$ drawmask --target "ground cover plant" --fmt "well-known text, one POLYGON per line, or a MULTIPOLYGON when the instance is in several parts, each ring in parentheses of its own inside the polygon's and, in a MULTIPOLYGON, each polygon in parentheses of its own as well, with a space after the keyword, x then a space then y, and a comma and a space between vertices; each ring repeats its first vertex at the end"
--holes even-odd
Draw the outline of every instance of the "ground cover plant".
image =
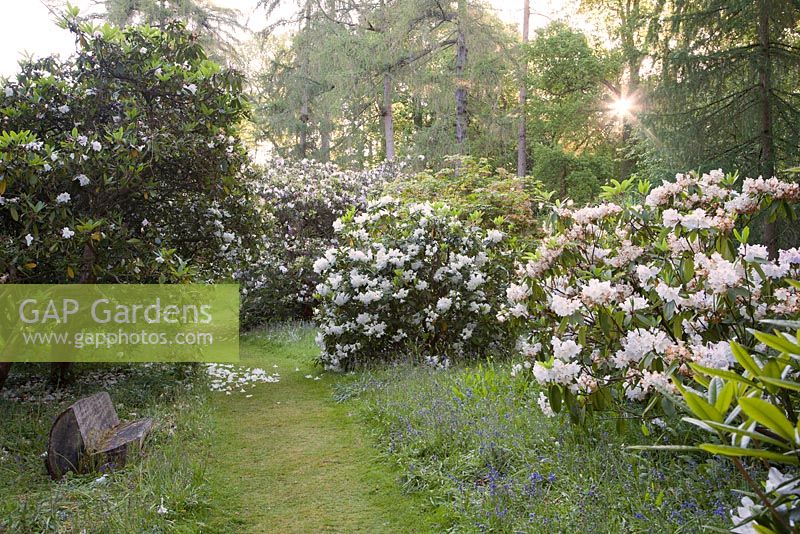
MULTIPOLYGON (((336 388, 339 400, 358 409, 390 462, 397 464, 403 473, 402 484, 409 491, 422 493, 429 501, 446 509, 445 516, 454 532, 703 532, 707 526, 723 529, 731 525, 727 512, 738 504, 740 491, 749 487, 728 461, 710 456, 668 452, 638 452, 625 449, 629 444, 681 444, 691 440, 691 427, 675 418, 630 425, 620 435, 614 419, 599 420, 587 432, 576 432, 565 413, 549 419, 537 407, 538 388, 511 376, 510 364, 491 364, 443 369, 405 366, 365 374, 336 388)), ((748 467, 753 477, 761 477, 761 468, 754 464, 748 467)))

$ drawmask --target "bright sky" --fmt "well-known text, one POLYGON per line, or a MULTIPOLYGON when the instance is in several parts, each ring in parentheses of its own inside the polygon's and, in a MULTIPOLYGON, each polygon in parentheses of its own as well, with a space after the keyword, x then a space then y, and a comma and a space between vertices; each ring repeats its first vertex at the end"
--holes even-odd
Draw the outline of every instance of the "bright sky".
MULTIPOLYGON (((54 53, 66 57, 74 51, 75 43, 70 33, 57 27, 54 23, 54 17, 39 0, 0 0, 0 76, 12 76, 17 70, 17 62, 28 54, 38 57, 46 56, 54 53)), ((553 1, 531 0, 531 28, 545 26, 551 18, 574 14, 578 0, 557 0, 553 1)), ((243 19, 251 29, 261 29, 263 17, 255 9, 258 0, 216 0, 217 5, 239 9, 242 13, 243 19)), ((523 0, 491 0, 490 2, 500 18, 508 22, 519 22, 523 6, 523 0)), ((91 0, 72 0, 72 3, 80 8, 82 13, 88 13, 93 3, 91 0)), ((296 0, 283 0, 289 10, 296 5, 296 0)))

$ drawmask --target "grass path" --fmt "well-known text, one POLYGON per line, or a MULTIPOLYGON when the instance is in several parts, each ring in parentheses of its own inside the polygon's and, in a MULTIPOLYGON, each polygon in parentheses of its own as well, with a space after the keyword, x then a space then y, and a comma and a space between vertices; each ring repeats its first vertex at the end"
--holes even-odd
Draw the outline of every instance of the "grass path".
POLYGON ((417 499, 402 493, 396 481, 397 474, 376 458, 376 452, 365 440, 361 430, 346 406, 333 402, 331 386, 336 377, 322 373, 311 363, 316 352, 312 331, 306 328, 288 340, 289 333, 247 336, 242 343, 242 357, 245 365, 264 368, 269 373, 277 372, 282 376, 278 383, 260 384, 245 394, 215 394, 212 404, 216 412, 215 433, 207 474, 219 508, 217 520, 223 519, 227 529, 236 524, 237 531, 266 533, 367 532, 371 533, 428 532, 433 530, 417 499), (322 376, 316 381, 306 375, 322 376))

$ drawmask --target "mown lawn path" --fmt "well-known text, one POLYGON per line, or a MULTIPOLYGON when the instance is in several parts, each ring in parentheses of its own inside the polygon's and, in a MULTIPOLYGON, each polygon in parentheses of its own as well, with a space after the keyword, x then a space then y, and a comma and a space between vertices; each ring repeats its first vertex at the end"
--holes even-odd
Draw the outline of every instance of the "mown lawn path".
POLYGON ((212 491, 219 502, 219 512, 226 515, 226 525, 237 525, 237 531, 266 533, 367 532, 373 533, 428 532, 433 530, 415 498, 403 494, 390 467, 376 458, 376 452, 367 441, 347 406, 335 403, 331 394, 334 377, 313 366, 312 361, 316 353, 310 330, 303 330, 298 341, 276 341, 268 337, 248 336, 241 345, 244 364, 279 373, 281 377, 278 383, 259 384, 247 393, 214 394, 215 434, 207 474, 212 491))

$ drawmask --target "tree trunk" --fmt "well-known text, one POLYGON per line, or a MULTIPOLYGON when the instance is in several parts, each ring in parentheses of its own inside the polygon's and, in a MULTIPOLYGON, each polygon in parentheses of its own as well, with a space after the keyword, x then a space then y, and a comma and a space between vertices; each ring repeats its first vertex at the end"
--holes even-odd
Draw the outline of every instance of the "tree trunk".
MULTIPOLYGON (((520 76, 519 103, 519 110, 520 116, 519 120, 518 133, 517 176, 524 177, 527 173, 527 154, 526 131, 526 112, 528 63, 525 50, 523 50, 522 62, 520 76)), ((529 27, 530 5, 529 0, 524 0, 522 31, 522 40, 523 46, 528 43, 529 37, 529 27)))
POLYGON ((12 363, 8 362, 0 362, 0 389, 1 391, 7 378, 9 374, 12 363))
POLYGON ((381 113, 384 131, 385 147, 385 157, 388 162, 393 162, 395 158, 394 127, 393 122, 392 97, 392 91, 391 78, 389 73, 385 73, 383 77, 383 102, 381 108, 381 113))
POLYGON ((331 131, 331 127, 327 121, 320 124, 320 160, 327 163, 330 159, 331 131))
POLYGON ((465 70, 467 62, 467 49, 465 32, 464 28, 466 16, 466 0, 458 0, 457 31, 456 56, 455 64, 456 82, 455 98, 456 108, 456 142, 459 148, 459 152, 464 152, 464 145, 467 139, 467 127, 468 123, 467 114, 467 83, 465 77, 465 70))
MULTIPOLYGON (((82 258, 81 273, 78 283, 83 284, 92 284, 96 283, 96 276, 94 270, 94 264, 97 257, 96 252, 91 244, 87 243, 84 247, 82 258)), ((50 380, 51 384, 58 386, 62 386, 68 383, 70 378, 70 373, 72 366, 72 362, 55 362, 51 364, 51 371, 50 380)))
POLYGON ((309 106, 308 91, 306 86, 304 86, 303 90, 300 114, 300 121, 301 123, 300 128, 298 150, 298 157, 301 159, 306 159, 308 152, 308 142, 309 106))
MULTIPOLYGON (((622 41, 624 57, 627 68, 627 87, 622 87, 620 97, 633 98, 637 96, 640 83, 640 70, 643 57, 641 51, 637 48, 635 32, 644 22, 640 10, 640 0, 631 0, 626 3, 621 23, 624 29, 622 41)), ((636 143, 633 133, 633 116, 623 116, 622 148, 625 152, 622 157, 620 168, 621 180, 629 178, 633 172, 637 161, 631 150, 636 143)))
MULTIPOLYGON (((772 73, 770 37, 770 0, 758 0, 759 17, 758 26, 758 38, 761 57, 759 63, 760 124, 761 128, 760 138, 759 172, 766 179, 775 175, 774 138, 772 119, 772 104, 771 100, 772 84, 772 73)), ((764 243, 767 247, 771 258, 777 257, 777 246, 776 223, 765 219, 764 230, 764 243)))
MULTIPOLYGON (((309 151, 309 122, 310 118, 309 105, 309 96, 308 79, 309 75, 308 56, 303 56, 301 60, 300 70, 303 84, 301 99, 301 105, 299 117, 300 121, 300 127, 298 143, 298 157, 301 159, 306 159, 309 151)), ((305 5, 304 30, 309 28, 311 20, 311 3, 309 0, 305 5)))

